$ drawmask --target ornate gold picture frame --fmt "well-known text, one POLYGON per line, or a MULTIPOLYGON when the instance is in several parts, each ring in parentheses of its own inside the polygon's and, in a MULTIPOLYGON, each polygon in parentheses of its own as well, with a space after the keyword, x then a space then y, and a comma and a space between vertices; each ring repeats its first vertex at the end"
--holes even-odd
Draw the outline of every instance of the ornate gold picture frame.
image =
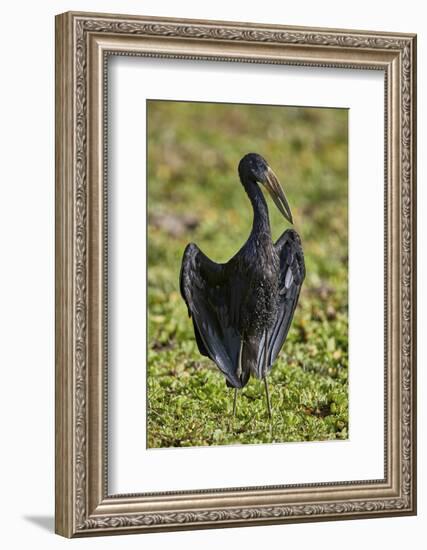
POLYGON ((56 533, 68 537, 343 519, 407 515, 416 514, 416 224, 416 37, 410 34, 304 28, 211 21, 203 21, 69 12, 56 17, 56 511, 56 533), (107 314, 106 266, 108 261, 106 241, 107 113, 107 61, 110 56, 126 56, 245 63, 381 71, 384 75, 384 174, 385 280, 384 451, 384 478, 359 481, 334 482, 150 493, 110 494, 108 488, 107 314))

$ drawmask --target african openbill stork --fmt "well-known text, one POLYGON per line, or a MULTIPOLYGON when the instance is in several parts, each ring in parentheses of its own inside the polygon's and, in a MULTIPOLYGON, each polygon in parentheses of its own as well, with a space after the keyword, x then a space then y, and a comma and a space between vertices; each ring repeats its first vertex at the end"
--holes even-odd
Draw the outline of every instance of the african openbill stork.
POLYGON ((276 176, 263 157, 250 152, 241 159, 238 169, 240 180, 252 204, 253 210, 253 226, 247 242, 227 263, 219 264, 212 261, 193 243, 188 244, 183 255, 180 277, 180 289, 187 306, 189 315, 193 321, 195 336, 200 353, 214 361, 226 378, 227 386, 235 388, 233 410, 235 416, 238 389, 246 385, 251 375, 264 380, 269 417, 271 418, 271 408, 267 376, 287 336, 305 275, 304 257, 299 236, 295 230, 287 229, 277 241, 273 244, 267 204, 260 187, 259 182, 269 191, 278 209, 289 222, 293 223, 291 212, 284 192, 276 176))

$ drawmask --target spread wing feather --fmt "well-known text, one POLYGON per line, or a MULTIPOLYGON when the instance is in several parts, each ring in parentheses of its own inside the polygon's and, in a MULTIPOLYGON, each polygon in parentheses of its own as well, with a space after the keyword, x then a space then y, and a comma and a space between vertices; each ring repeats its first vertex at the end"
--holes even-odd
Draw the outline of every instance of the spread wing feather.
MULTIPOLYGON (((194 244, 189 244, 184 251, 180 276, 180 289, 187 306, 189 315, 192 319, 199 352, 214 361, 226 377, 228 385, 239 388, 245 385, 249 376, 249 371, 239 372, 239 357, 241 338, 238 329, 240 308, 245 296, 243 295, 246 285, 226 272, 226 264, 218 264, 212 261, 194 244)), ((285 341, 291 324, 305 274, 304 258, 300 239, 295 230, 287 229, 274 245, 280 261, 279 306, 275 323, 257 342, 258 349, 255 356, 257 366, 258 376, 264 377, 276 359, 285 341)), ((244 349, 248 351, 248 343, 244 349)))
POLYGON ((182 296, 187 306, 189 315, 193 321, 196 339, 200 353, 211 358, 224 374, 229 384, 234 387, 241 387, 245 384, 238 370, 238 361, 241 341, 237 326, 240 297, 240 288, 226 277, 224 264, 218 264, 210 260, 195 244, 191 243, 185 249, 182 262, 180 277, 180 288, 182 296))
POLYGON ((269 370, 277 357, 286 339, 293 317, 298 300, 302 284, 305 277, 305 268, 304 257, 299 234, 294 229, 287 229, 274 245, 280 261, 279 306, 276 320, 272 328, 268 331, 267 338, 267 347, 264 335, 260 343, 258 359, 258 371, 265 375, 265 364, 269 370), (267 352, 267 362, 265 362, 265 353, 267 352))

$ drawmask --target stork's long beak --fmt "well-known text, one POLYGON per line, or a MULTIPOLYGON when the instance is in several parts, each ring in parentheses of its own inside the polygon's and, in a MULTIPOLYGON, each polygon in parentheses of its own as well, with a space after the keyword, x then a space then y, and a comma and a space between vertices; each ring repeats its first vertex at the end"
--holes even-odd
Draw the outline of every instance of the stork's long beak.
POLYGON ((263 183, 270 193, 272 198, 279 210, 286 219, 293 225, 293 220, 290 208, 284 192, 275 174, 272 169, 268 167, 265 173, 265 181, 261 183, 263 183))

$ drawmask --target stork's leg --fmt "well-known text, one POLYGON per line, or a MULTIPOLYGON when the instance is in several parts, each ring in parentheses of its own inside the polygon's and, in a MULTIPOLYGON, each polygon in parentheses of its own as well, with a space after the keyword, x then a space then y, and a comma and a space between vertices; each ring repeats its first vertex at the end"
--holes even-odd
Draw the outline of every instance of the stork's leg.
POLYGON ((233 416, 234 418, 236 413, 237 399, 238 389, 236 388, 235 387, 234 393, 233 410, 233 416))
POLYGON ((266 375, 264 378, 264 382, 266 395, 267 404, 268 412, 270 420, 272 419, 272 414, 270 398, 268 384, 266 375))

